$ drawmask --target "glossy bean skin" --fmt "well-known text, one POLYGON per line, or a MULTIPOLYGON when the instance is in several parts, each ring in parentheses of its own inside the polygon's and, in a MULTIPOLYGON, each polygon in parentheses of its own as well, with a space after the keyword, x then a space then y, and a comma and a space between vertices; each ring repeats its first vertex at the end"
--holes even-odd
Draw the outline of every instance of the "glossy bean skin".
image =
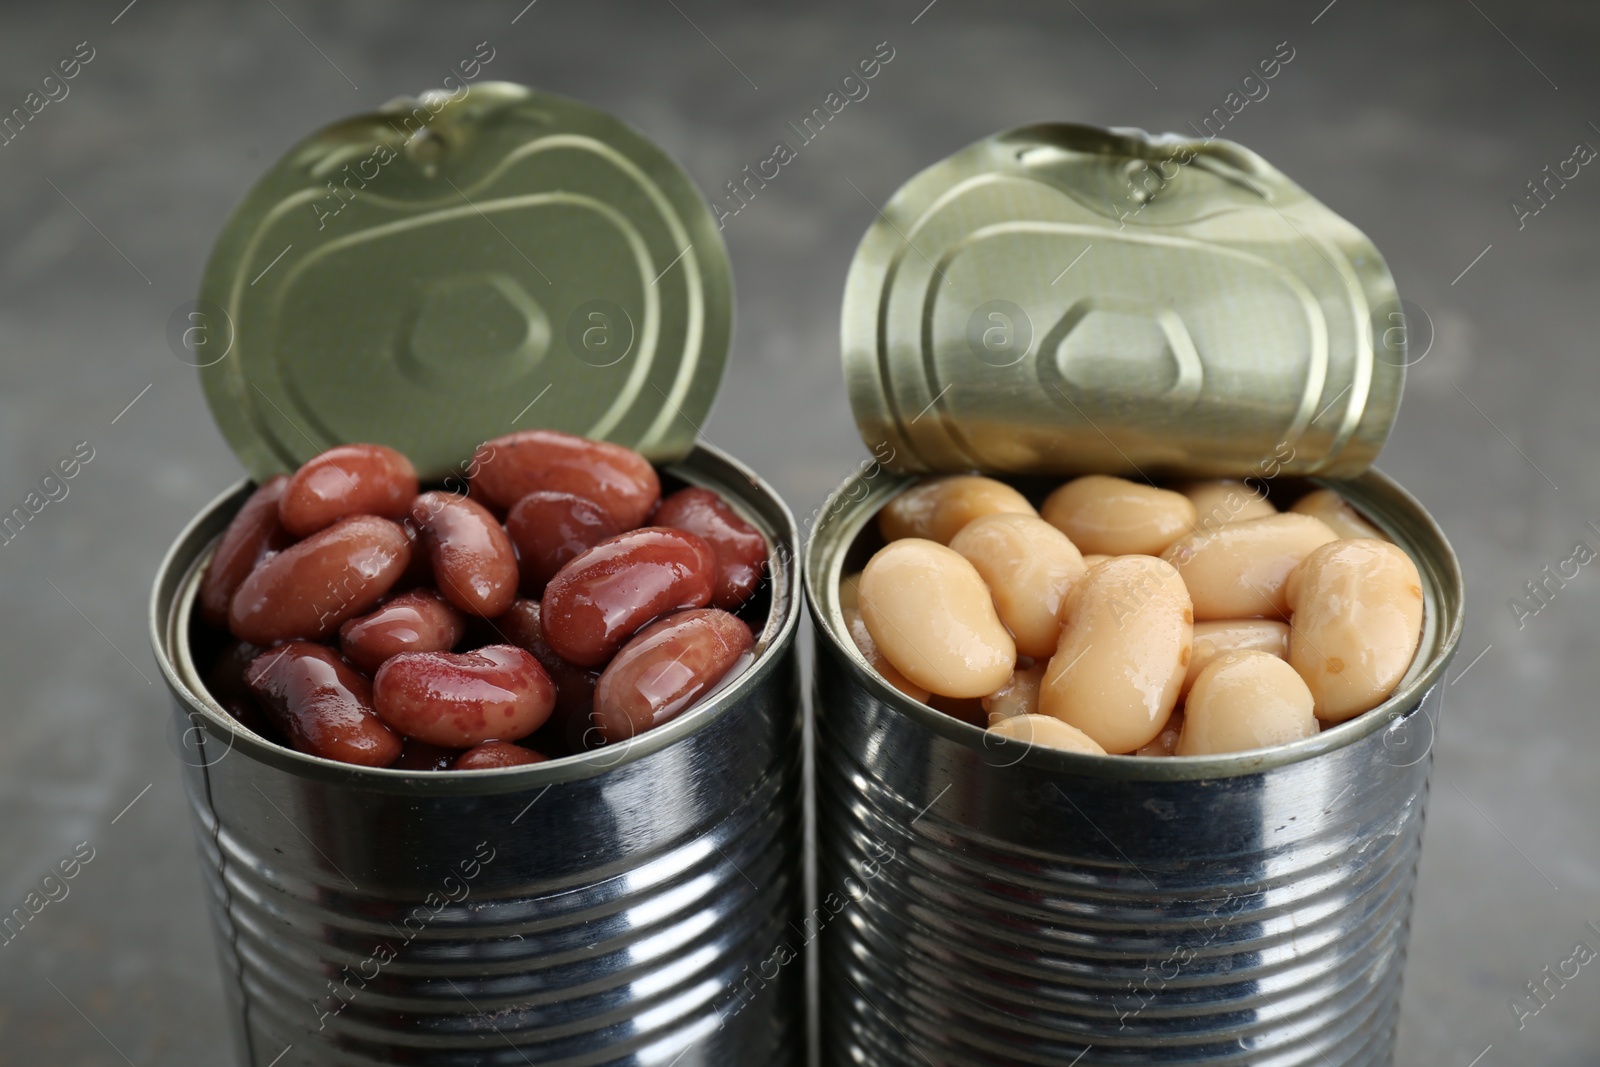
POLYGON ((1171 546, 1162 556, 1177 568, 1191 594, 1197 620, 1219 620, 1261 616, 1286 618, 1289 610, 1286 583, 1291 572, 1316 548, 1336 539, 1336 534, 1318 519, 1301 514, 1283 513, 1265 518, 1228 524, 1213 531, 1196 532, 1171 546))
POLYGON ((1182 579, 1170 564, 1152 557, 1130 555, 1103 562, 1088 573, 1068 601, 1060 643, 1051 659, 1040 692, 1040 712, 1079 728, 1109 753, 1130 753, 1150 742, 1163 730, 1175 706, 1192 651, 1193 609, 1182 579))
POLYGON ((717 574, 712 606, 729 611, 737 610, 755 591, 767 573, 768 549, 764 535, 741 517, 716 493, 700 487, 690 487, 678 491, 663 499, 651 520, 652 525, 676 528, 702 537, 711 547, 717 559, 717 574))
POLYGON ((530 653, 510 645, 492 645, 467 653, 416 652, 399 654, 386 661, 373 681, 373 706, 382 720, 404 735, 441 747, 468 748, 489 740, 515 740, 534 731, 548 719, 555 702, 555 687, 543 668, 530 653))
POLYGON ((1269 619, 1251 618, 1234 620, 1200 621, 1194 624, 1192 654, 1182 688, 1182 693, 1187 694, 1202 670, 1221 654, 1237 651, 1261 651, 1287 661, 1290 627, 1285 623, 1269 619))
POLYGON ((1425 603, 1416 565, 1405 552, 1390 542, 1371 539, 1340 539, 1314 550, 1297 572, 1291 604, 1293 615, 1289 644, 1289 661, 1314 695, 1316 717, 1326 722, 1343 722, 1386 701, 1411 665, 1419 644, 1425 603))
POLYGON ((912 683, 941 696, 978 699, 998 689, 1012 675, 1017 659, 1015 644, 996 614, 993 601, 978 571, 962 555, 935 541, 905 537, 891 542, 873 556, 864 570, 859 588, 859 609, 881 654, 912 683))
POLYGON ((1068 593, 1088 570, 1080 552, 1064 534, 1037 516, 995 512, 969 522, 951 541, 949 546, 973 564, 989 588, 999 617, 1013 636, 1018 654, 1045 659, 1053 653, 1059 640, 1061 607, 1068 593))
POLYGON ((988 718, 987 725, 993 726, 1005 719, 1021 715, 1038 714, 1040 690, 1047 666, 1044 662, 1028 667, 1019 667, 1005 684, 994 692, 982 698, 983 706, 988 718))
POLYGON ((1350 505, 1334 490, 1325 488, 1311 492, 1294 503, 1289 510, 1295 513, 1309 515, 1322 521, 1340 538, 1361 538, 1388 541, 1388 537, 1366 519, 1350 505))
POLYGON ((229 628, 238 639, 265 646, 297 638, 319 640, 331 635, 345 620, 368 612, 387 594, 406 570, 411 558, 410 544, 399 524, 372 515, 347 518, 265 560, 253 570, 237 590, 230 607, 229 628))
POLYGON ((870 665, 886 683, 920 703, 925 703, 929 700, 930 692, 907 679, 880 652, 857 606, 851 606, 843 610, 848 633, 870 665))
POLYGON ((1212 755, 1255 750, 1295 741, 1316 734, 1319 728, 1313 712, 1313 696, 1293 666, 1267 652, 1245 651, 1223 653, 1201 672, 1186 702, 1183 728, 1175 754, 1182 756, 1212 755))
POLYGON ((388 658, 399 653, 415 651, 450 651, 462 638, 465 628, 464 617, 441 597, 429 590, 417 589, 395 596, 367 615, 348 620, 339 629, 340 648, 349 661, 368 675, 374 674, 388 658))
POLYGON ((568 561, 597 544, 622 532, 610 513, 595 502, 575 494, 541 489, 525 496, 512 506, 505 522, 506 532, 516 548, 523 594, 538 596, 549 581, 568 561))
POLYGON ((624 645, 600 676, 594 695, 594 724, 605 744, 614 744, 668 722, 693 705, 705 693, 716 685, 754 644, 748 627, 730 614, 715 608, 697 608, 675 613, 644 628, 624 645))
POLYGON ((604 541, 570 561, 547 585, 541 599, 541 621, 546 642, 560 657, 579 666, 594 667, 604 665, 635 632, 655 618, 676 611, 709 605, 716 576, 716 559, 708 543, 692 533, 663 527, 642 527, 604 541))
POLYGON ((549 490, 571 493, 593 501, 609 512, 620 529, 625 530, 640 526, 660 498, 660 479, 648 460, 633 450, 607 442, 590 440, 558 431, 541 429, 518 432, 488 441, 475 452, 472 483, 495 507, 508 508, 532 491, 549 490))
POLYGON ((279 505, 279 517, 285 529, 296 538, 305 538, 348 516, 364 514, 393 519, 403 518, 418 491, 418 474, 409 459, 394 449, 375 444, 349 444, 331 448, 310 459, 290 477, 279 505))
POLYGON ((1046 499, 1040 513, 1045 520, 1063 532, 1083 553, 1115 555, 1135 554, 1158 555, 1194 527, 1197 517, 1195 504, 1180 493, 1110 476, 1088 475, 1065 483, 1046 499))
POLYGON ((1036 515, 1035 509, 1019 491, 997 480, 976 475, 954 475, 924 480, 901 493, 886 504, 878 515, 879 528, 885 540, 891 542, 906 538, 927 539, 945 546, 968 523, 980 516, 998 512, 1036 515))
POLYGON ((388 767, 401 755, 402 740, 374 713, 371 682, 326 646, 296 640, 260 654, 247 669, 245 679, 263 709, 296 750, 319 757, 363 766, 388 767))
MULTIPOLYGON (((556 714, 583 722, 577 732, 577 738, 589 727, 588 716, 592 708, 594 689, 599 677, 599 671, 578 666, 564 660, 550 647, 543 634, 540 603, 534 600, 518 599, 507 613, 492 620, 492 626, 502 640, 530 652, 545 669, 557 688, 556 714)), ((569 731, 568 741, 578 747, 569 731)))
POLYGON ((1182 482, 1176 489, 1191 500, 1197 511, 1195 530, 1210 530, 1229 523, 1267 517, 1279 512, 1264 496, 1264 490, 1259 493, 1245 482, 1231 479, 1182 482))
POLYGON ((278 518, 279 503, 289 480, 287 476, 279 475, 265 482, 250 495, 226 528, 203 574, 199 595, 199 607, 202 618, 214 628, 227 629, 232 598, 249 575, 265 557, 288 546, 292 540, 278 518))
POLYGON ((546 756, 534 750, 508 742, 495 740, 484 742, 455 757, 450 769, 463 770, 494 769, 535 764, 547 761, 546 756))
POLYGON ((436 491, 416 496, 409 515, 419 532, 419 541, 427 550, 434 579, 441 594, 457 609, 469 615, 491 617, 504 613, 516 598, 520 579, 515 550, 506 532, 485 506, 462 496, 436 491))
POLYGON ((1084 732, 1052 716, 1036 714, 1024 714, 1006 718, 987 728, 991 733, 1009 740, 1087 754, 1106 755, 1105 749, 1084 732))

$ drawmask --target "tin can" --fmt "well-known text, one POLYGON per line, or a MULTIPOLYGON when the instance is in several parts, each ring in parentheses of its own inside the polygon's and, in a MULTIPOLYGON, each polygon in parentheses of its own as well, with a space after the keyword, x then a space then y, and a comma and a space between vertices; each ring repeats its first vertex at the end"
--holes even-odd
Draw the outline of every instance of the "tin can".
POLYGON ((1184 141, 1078 127, 1035 127, 994 137, 911 180, 861 244, 846 295, 845 368, 863 437, 886 467, 912 471, 979 469, 1012 483, 1037 504, 1063 473, 1091 470, 1253 476, 1278 491, 1309 485, 1333 486, 1414 558, 1423 581, 1424 633, 1409 672, 1381 707, 1294 744, 1220 757, 1110 759, 1011 743, 911 699, 882 680, 853 644, 840 606, 838 583, 883 544, 873 516, 915 479, 888 473, 850 478, 827 502, 805 558, 808 603, 818 631, 813 705, 817 731, 818 909, 823 1062, 886 1065, 1383 1065, 1391 1061, 1442 676, 1463 624, 1463 576, 1446 538, 1419 503, 1366 462, 1389 430, 1404 366, 1403 350, 1385 347, 1372 313, 1393 286, 1366 240, 1236 145, 1192 143, 1172 197, 1135 219, 1101 196, 1136 163, 1178 156, 1184 141), (1268 265, 1264 239, 1247 268, 1272 294, 1302 284, 1301 322, 1339 323, 1345 341, 1332 351, 1307 335, 1247 376, 1230 336, 1183 321, 1213 303, 1198 289, 1228 290, 1241 330, 1270 326, 1285 309, 1230 275, 1182 279, 1203 258, 1237 266, 1236 245, 1287 229, 1318 240, 1283 255, 1328 257, 1312 281, 1268 265), (965 284, 968 306, 1071 321, 1074 308, 1118 310, 1094 328, 1108 331, 1068 359, 1050 329, 991 362, 965 346, 964 317, 949 306, 965 284), (1050 277, 1072 258, 1035 256, 1039 234, 1095 246, 1052 292, 1050 277), (1083 388, 1057 407, 1044 395, 1050 377, 1075 365, 1083 388), (985 289, 954 265, 993 239, 985 289), (1309 395, 1344 428, 1330 434, 1303 412, 1309 395), (1125 259, 1086 271, 1102 242, 1125 248, 1125 259), (1172 376, 1135 365, 1143 356, 1174 361, 1172 376), (1304 478, 1304 473, 1356 468, 1349 478, 1304 478), (1097 395, 1085 385, 1092 371, 1107 388, 1097 395))
POLYGON ((152 642, 176 707, 175 722, 240 1063, 261 1066, 380 1064, 710 1065, 797 1062, 805 1056, 802 966, 778 951, 802 901, 801 714, 794 648, 799 605, 798 531, 785 504, 754 472, 694 437, 720 377, 732 319, 727 256, 705 202, 667 156, 617 121, 574 102, 498 83, 401 102, 310 136, 254 187, 230 220, 208 266, 194 325, 220 355, 195 360, 222 431, 256 480, 343 440, 377 440, 413 456, 425 482, 461 477, 451 466, 484 438, 537 424, 631 444, 661 465, 663 480, 712 488, 767 537, 771 576, 745 612, 758 636, 749 664, 721 688, 669 723, 616 745, 521 768, 466 772, 360 768, 307 756, 261 738, 227 714, 205 688, 195 594, 213 543, 251 489, 242 482, 205 509, 178 538, 158 573, 151 603, 152 642))

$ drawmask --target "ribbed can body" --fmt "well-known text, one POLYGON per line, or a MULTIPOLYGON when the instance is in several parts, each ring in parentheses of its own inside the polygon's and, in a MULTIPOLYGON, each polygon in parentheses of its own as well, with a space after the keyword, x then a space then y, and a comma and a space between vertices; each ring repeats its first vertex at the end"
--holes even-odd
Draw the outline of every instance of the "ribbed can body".
POLYGON ((193 691, 178 649, 195 565, 241 495, 223 499, 180 538, 156 586, 157 651, 177 699, 175 720, 241 1062, 252 1067, 369 1064, 711 1065, 800 1062, 804 1056, 801 964, 772 958, 801 902, 801 725, 793 636, 798 605, 791 518, 773 493, 726 457, 703 448, 671 472, 729 495, 765 527, 775 549, 771 613, 756 660, 739 680, 683 719, 618 749, 515 771, 465 774, 374 772, 321 765, 235 729, 193 691))
POLYGON ((820 942, 824 1063, 913 1067, 1019 1064, 1379 1067, 1391 1061, 1443 670, 1459 637, 1461 581, 1448 545, 1417 504, 1380 474, 1353 483, 1370 491, 1363 504, 1418 558, 1429 615, 1418 660, 1391 705, 1282 751, 1204 759, 1099 759, 1018 747, 916 704, 878 681, 837 631, 836 599, 824 590, 871 552, 865 520, 899 485, 877 486, 818 533, 807 562, 812 608, 820 627, 814 694, 818 744, 818 895, 837 894, 820 942))

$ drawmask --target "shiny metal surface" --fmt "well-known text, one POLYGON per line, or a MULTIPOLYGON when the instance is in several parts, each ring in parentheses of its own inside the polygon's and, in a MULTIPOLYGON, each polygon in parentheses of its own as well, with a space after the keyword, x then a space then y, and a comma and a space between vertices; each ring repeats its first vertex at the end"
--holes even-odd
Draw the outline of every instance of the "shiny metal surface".
POLYGON ((1379 452, 1398 410, 1407 359, 1404 311, 1385 260, 1366 236, 1254 152, 1230 141, 1056 123, 1018 128, 986 138, 923 170, 897 191, 860 241, 845 288, 841 347, 852 409, 867 447, 893 449, 892 468, 907 471, 983 470, 1016 474, 1259 475, 1261 460, 1288 445, 1287 473, 1345 478, 1364 472, 1379 452))
POLYGON ((1462 578, 1450 547, 1424 510, 1396 484, 1375 471, 1339 487, 1414 555, 1423 578, 1426 613, 1420 654, 1392 699, 1366 715, 1267 753, 1189 759, 1109 758, 1014 746, 907 699, 875 676, 847 637, 836 597, 840 572, 860 565, 876 543, 870 516, 908 481, 885 476, 826 518, 807 552, 807 597, 819 626, 814 704, 818 731, 819 891, 849 897, 822 940, 823 1062, 950 1067, 1000 1064, 1381 1065, 1390 1063, 1443 671, 1457 647, 1462 621, 1462 578))
POLYGON ((505 772, 420 773, 349 768, 282 749, 241 730, 198 691, 185 637, 199 562, 246 489, 240 486, 207 509, 178 540, 159 574, 151 609, 157 657, 177 701, 175 718, 241 1064, 648 1064, 708 1067, 738 1062, 789 1063, 803 1059, 801 968, 770 962, 800 904, 800 712, 793 655, 799 588, 792 517, 767 487, 737 463, 703 445, 669 473, 719 490, 762 526, 775 547, 772 606, 754 664, 726 690, 669 725, 612 749, 505 772))

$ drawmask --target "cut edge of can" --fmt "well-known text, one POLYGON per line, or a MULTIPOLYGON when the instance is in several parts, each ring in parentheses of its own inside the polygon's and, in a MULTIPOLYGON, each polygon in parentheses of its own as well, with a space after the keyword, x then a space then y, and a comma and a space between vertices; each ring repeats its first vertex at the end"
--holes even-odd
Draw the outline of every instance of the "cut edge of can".
MULTIPOLYGON (((1399 729, 1421 710, 1423 696, 1441 681, 1458 648, 1464 625, 1464 580, 1456 554, 1437 522, 1407 490, 1374 467, 1349 482, 1307 476, 1306 483, 1337 490, 1417 562, 1424 593, 1423 631, 1415 658, 1390 697, 1377 707, 1302 740, 1265 749, 1213 756, 1155 757, 1085 754, 1021 742, 1027 748, 1020 761, 1036 768, 1084 777, 1146 781, 1191 781, 1239 777, 1297 763, 1349 746, 1375 733, 1399 729)), ((979 751, 989 748, 987 731, 914 700, 882 679, 849 637, 837 594, 845 555, 885 502, 920 478, 892 474, 880 480, 854 507, 828 511, 806 548, 804 570, 805 599, 818 628, 875 699, 946 739, 979 751)), ((852 475, 828 496, 831 502, 860 479, 852 475)))
POLYGON ((726 713, 774 672, 791 649, 801 612, 801 567, 793 549, 800 541, 792 511, 772 487, 741 462, 702 441, 688 457, 662 469, 688 484, 716 489, 735 479, 747 479, 766 505, 759 511, 737 494, 722 494, 732 507, 768 537, 772 600, 766 625, 756 639, 754 659, 737 678, 673 720, 616 745, 521 767, 454 771, 428 771, 362 767, 301 753, 258 735, 237 721, 208 694, 190 654, 188 634, 202 572, 228 519, 254 486, 246 477, 209 502, 184 528, 164 555, 152 587, 148 620, 153 652, 169 690, 229 752, 238 747, 258 761, 293 774, 381 791, 417 795, 491 794, 520 791, 592 777, 641 760, 696 733, 726 713))

